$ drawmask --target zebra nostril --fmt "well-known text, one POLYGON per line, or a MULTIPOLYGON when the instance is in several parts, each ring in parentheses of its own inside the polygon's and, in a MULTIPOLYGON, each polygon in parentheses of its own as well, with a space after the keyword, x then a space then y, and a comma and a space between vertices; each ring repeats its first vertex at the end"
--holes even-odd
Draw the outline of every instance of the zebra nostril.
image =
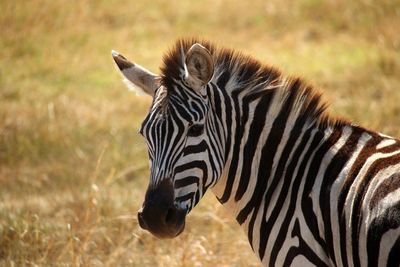
POLYGON ((167 211, 165 218, 165 222, 167 225, 171 225, 176 223, 177 219, 177 209, 174 207, 170 207, 167 211))

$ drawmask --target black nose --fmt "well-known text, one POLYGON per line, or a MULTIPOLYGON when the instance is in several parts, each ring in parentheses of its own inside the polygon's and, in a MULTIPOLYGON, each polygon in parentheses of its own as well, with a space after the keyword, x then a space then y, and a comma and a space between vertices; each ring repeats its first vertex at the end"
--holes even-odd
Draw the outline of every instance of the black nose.
POLYGON ((157 208, 151 207, 138 211, 138 220, 140 227, 146 230, 149 230, 149 226, 147 225, 146 221, 156 220, 157 221, 162 225, 169 226, 173 226, 180 223, 182 219, 184 219, 185 212, 184 211, 179 209, 174 206, 172 206, 165 210, 160 210, 157 208), (142 211, 145 210, 145 212, 142 211))
POLYGON ((141 228, 149 231, 156 236, 162 238, 171 238, 180 234, 184 230, 186 211, 175 207, 173 200, 174 197, 172 184, 167 180, 160 183, 158 186, 147 191, 144 203, 142 209, 138 211, 138 221, 141 228))

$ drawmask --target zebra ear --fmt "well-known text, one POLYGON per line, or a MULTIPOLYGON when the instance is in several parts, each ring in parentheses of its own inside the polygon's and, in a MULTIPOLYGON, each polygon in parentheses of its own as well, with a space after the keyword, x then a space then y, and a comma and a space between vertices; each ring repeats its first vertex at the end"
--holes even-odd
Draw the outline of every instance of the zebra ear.
POLYGON ((210 81, 213 75, 214 71, 214 63, 211 54, 208 49, 201 45, 197 43, 190 48, 186 54, 185 60, 186 70, 186 77, 187 81, 195 90, 199 90, 210 81))
POLYGON ((156 90, 159 86, 161 78, 137 64, 131 62, 123 56, 116 51, 112 50, 112 55, 114 60, 124 77, 124 81, 130 90, 136 88, 140 89, 140 91, 152 96, 154 96, 156 90))

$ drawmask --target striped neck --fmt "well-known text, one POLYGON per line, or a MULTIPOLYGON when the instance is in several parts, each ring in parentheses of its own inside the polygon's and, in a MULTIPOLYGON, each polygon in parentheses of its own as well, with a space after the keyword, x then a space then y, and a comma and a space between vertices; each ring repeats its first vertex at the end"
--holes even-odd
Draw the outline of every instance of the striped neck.
POLYGON ((240 91, 231 91, 232 110, 225 115, 224 122, 228 122, 225 128, 226 143, 225 164, 220 178, 212 190, 222 204, 224 204, 232 210, 239 223, 242 224, 247 216, 246 212, 238 213, 241 209, 241 202, 248 203, 248 194, 254 195, 253 191, 259 194, 265 193, 267 184, 271 183, 271 177, 283 177, 285 170, 286 164, 294 147, 306 142, 310 137, 310 135, 317 136, 322 142, 335 132, 340 132, 346 129, 352 129, 351 125, 342 121, 338 122, 333 121, 323 115, 323 110, 316 110, 314 106, 318 106, 319 96, 316 102, 307 98, 309 91, 300 91, 300 87, 295 88, 286 86, 277 88, 269 88, 257 97, 253 97, 258 92, 248 90, 240 91), (264 186, 258 187, 261 181, 267 182, 264 186))
MULTIPOLYGON (((342 121, 335 121, 325 114, 325 105, 321 103, 320 96, 312 88, 305 85, 298 79, 284 79, 271 72, 256 83, 249 83, 239 75, 243 70, 236 65, 236 69, 216 72, 214 83, 218 85, 212 95, 214 99, 220 94, 220 99, 224 99, 224 112, 215 112, 217 116, 221 113, 220 120, 223 125, 226 138, 225 143, 225 166, 220 179, 213 190, 222 204, 236 203, 244 197, 246 191, 254 191, 247 187, 256 183, 250 183, 251 179, 264 180, 274 174, 272 167, 277 167, 279 155, 283 153, 284 147, 289 138, 293 147, 295 141, 299 142, 306 131, 322 134, 329 133, 335 129, 339 129, 349 124, 342 121), (262 165, 263 171, 258 171, 262 165)), ((221 105, 222 100, 213 101, 213 106, 221 105)))
MULTIPOLYGON (((272 129, 280 126, 276 124, 266 136, 259 137, 248 135, 248 140, 254 140, 241 145, 243 149, 239 155, 230 155, 227 161, 221 178, 212 190, 220 202, 237 221, 244 231, 253 250, 263 262, 270 260, 270 255, 272 240, 279 240, 280 235, 286 237, 287 231, 278 231, 273 229, 285 225, 289 229, 290 218, 297 212, 297 206, 291 203, 302 203, 302 198, 308 194, 314 201, 306 200, 312 203, 318 203, 319 196, 313 195, 313 186, 317 184, 321 185, 323 176, 318 173, 318 168, 313 170, 314 165, 325 164, 318 161, 309 163, 310 158, 317 158, 318 148, 323 148, 329 150, 327 158, 332 158, 349 136, 352 131, 352 126, 344 126, 340 128, 331 128, 322 130, 315 126, 300 128, 285 127, 278 132, 273 133, 272 129), (301 196, 300 192, 309 192, 301 196)), ((312 221, 307 229, 308 234, 315 237, 315 247, 320 249, 320 258, 325 257, 325 261, 329 261, 324 240, 318 240, 321 230, 317 225, 322 219, 322 214, 318 213, 316 218, 310 203, 308 220, 312 221)), ((346 162, 351 155, 343 155, 341 161, 346 162)), ((318 166, 325 170, 327 166, 318 166)), ((332 167, 336 171, 340 168, 332 167)))
MULTIPOLYGON (((293 186, 305 186, 305 184, 314 184, 316 176, 310 181, 306 180, 305 170, 308 166, 303 166, 312 155, 306 153, 326 143, 334 154, 338 148, 329 144, 341 144, 335 138, 341 136, 342 131, 349 132, 354 127, 344 122, 331 120, 324 112, 324 105, 320 105, 320 96, 314 92, 311 88, 304 86, 300 80, 290 80, 284 81, 275 79, 268 83, 246 87, 224 88, 228 91, 229 101, 225 106, 232 109, 226 111, 224 121, 226 125, 226 161, 220 178, 212 190, 219 200, 230 212, 244 229, 254 250, 262 259, 266 249, 259 241, 260 235, 253 229, 259 229, 261 218, 271 217, 277 219, 274 209, 275 205, 281 206, 285 198, 279 198, 277 191, 291 191, 291 188, 284 188, 282 184, 289 184, 293 186)), ((219 86, 223 85, 219 80, 219 86)))

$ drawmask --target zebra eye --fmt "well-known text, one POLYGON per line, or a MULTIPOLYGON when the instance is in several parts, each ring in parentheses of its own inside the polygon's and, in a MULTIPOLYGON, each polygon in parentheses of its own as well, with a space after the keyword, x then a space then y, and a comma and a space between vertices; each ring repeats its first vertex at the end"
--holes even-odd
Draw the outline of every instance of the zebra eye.
POLYGON ((195 124, 190 127, 188 132, 188 136, 198 136, 202 134, 204 129, 204 125, 200 124, 195 124))

